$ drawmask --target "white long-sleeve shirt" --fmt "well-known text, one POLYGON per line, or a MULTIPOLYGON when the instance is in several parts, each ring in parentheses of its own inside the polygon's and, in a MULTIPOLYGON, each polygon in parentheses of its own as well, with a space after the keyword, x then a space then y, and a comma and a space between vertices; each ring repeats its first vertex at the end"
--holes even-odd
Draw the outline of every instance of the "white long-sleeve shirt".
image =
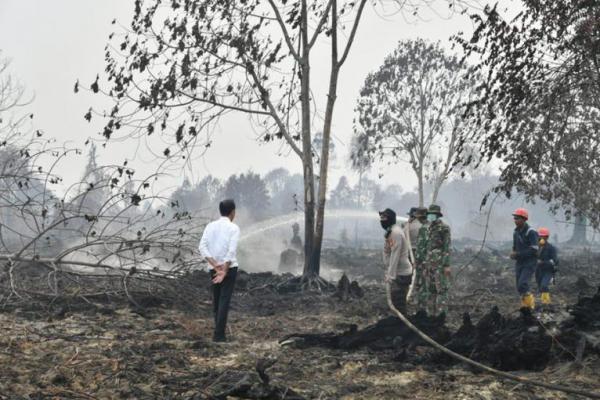
POLYGON ((400 275, 406 276, 412 274, 412 266, 408 258, 410 244, 407 241, 401 227, 397 225, 394 225, 388 238, 386 239, 384 248, 383 259, 387 269, 387 274, 393 279, 400 275))
MULTIPOLYGON (((204 230, 199 246, 199 251, 204 258, 212 257, 219 264, 227 262, 231 262, 231 267, 238 267, 236 256, 238 243, 240 235, 240 228, 227 217, 222 217, 208 224, 204 230)), ((208 269, 214 269, 209 263, 208 269)))

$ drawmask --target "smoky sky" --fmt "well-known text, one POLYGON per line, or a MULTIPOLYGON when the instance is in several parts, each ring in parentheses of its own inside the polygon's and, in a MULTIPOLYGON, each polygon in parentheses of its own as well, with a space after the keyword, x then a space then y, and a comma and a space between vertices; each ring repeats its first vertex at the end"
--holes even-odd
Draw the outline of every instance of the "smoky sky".
MULTIPOLYGON (((68 182, 80 179, 87 152, 84 142, 90 137, 102 143, 99 133, 102 121, 96 117, 91 124, 82 118, 90 106, 99 109, 111 104, 109 100, 84 92, 76 95, 73 91, 74 82, 79 78, 82 86, 88 86, 104 68, 104 49, 109 35, 116 27, 110 23, 114 19, 127 26, 133 10, 133 2, 121 0, 0 0, 0 48, 2 56, 12 59, 11 71, 35 98, 28 108, 34 115, 35 128, 73 147, 81 147, 84 151, 82 155, 71 157, 58 171, 68 182)), ((420 21, 381 8, 375 9, 369 4, 366 9, 353 47, 340 75, 333 127, 337 156, 331 171, 330 188, 342 174, 352 176, 346 163, 352 128, 353 112, 357 96, 367 74, 377 68, 400 40, 419 37, 434 41, 439 41, 450 50, 449 36, 461 31, 468 33, 473 29, 467 15, 455 15, 451 18, 443 18, 432 13, 425 13, 420 21)), ((245 116, 230 116, 222 120, 212 136, 213 146, 201 157, 197 157, 186 167, 172 172, 171 177, 164 180, 165 187, 175 187, 185 176, 196 182, 209 173, 221 178, 251 169, 261 174, 282 165, 294 172, 302 172, 299 159, 278 143, 258 144, 255 139, 257 134, 245 116)), ((119 163, 128 158, 140 175, 153 173, 155 165, 152 154, 133 140, 120 143, 109 143, 106 148, 99 147, 100 163, 119 163)), ((322 45, 312 59, 312 81, 315 88, 315 100, 324 107, 329 75, 328 46, 322 45)), ((383 167, 383 183, 401 184, 406 190, 412 190, 415 183, 412 172, 406 164, 400 164, 393 167, 383 167)), ((440 1, 440 11, 446 11, 447 5, 440 1)), ((375 178, 379 169, 373 171, 375 178)))

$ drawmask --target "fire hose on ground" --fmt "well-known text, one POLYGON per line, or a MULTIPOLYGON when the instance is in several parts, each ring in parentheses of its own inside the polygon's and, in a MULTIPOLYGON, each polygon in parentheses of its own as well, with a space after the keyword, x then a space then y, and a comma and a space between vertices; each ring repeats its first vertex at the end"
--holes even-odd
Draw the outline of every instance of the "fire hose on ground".
POLYGON ((484 371, 500 377, 506 379, 518 382, 527 385, 542 387, 548 389, 587 397, 595 399, 600 399, 600 393, 596 393, 584 390, 553 384, 536 381, 492 368, 455 352, 441 345, 420 330, 407 319, 400 311, 396 309, 392 302, 390 284, 386 282, 386 293, 388 306, 404 324, 424 341, 436 349, 453 358, 484 371))

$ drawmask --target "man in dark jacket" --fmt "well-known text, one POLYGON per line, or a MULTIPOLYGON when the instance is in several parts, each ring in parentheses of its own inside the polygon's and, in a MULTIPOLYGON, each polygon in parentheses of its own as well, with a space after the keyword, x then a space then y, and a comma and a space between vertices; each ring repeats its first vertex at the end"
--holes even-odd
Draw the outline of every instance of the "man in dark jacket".
POLYGON ((549 286, 553 278, 559 263, 556 247, 548 242, 550 231, 546 228, 541 228, 538 230, 539 242, 539 247, 537 267, 536 269, 535 276, 538 288, 541 294, 541 302, 543 308, 549 308, 551 304, 551 300, 549 286))
POLYGON ((513 214, 513 216, 516 227, 513 234, 513 250, 510 257, 516 261, 515 268, 517 289, 521 297, 521 307, 535 309, 535 299, 533 295, 530 291, 529 283, 536 269, 538 252, 538 235, 536 231, 527 224, 528 212, 523 208, 519 208, 513 214))

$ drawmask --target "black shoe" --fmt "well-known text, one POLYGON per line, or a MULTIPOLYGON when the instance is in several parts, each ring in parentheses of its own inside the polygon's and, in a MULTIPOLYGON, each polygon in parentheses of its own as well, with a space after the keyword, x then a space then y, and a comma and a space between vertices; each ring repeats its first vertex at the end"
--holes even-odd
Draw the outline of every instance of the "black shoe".
POLYGON ((213 336, 213 342, 218 343, 223 343, 227 341, 225 336, 223 335, 215 335, 217 336, 213 336))

